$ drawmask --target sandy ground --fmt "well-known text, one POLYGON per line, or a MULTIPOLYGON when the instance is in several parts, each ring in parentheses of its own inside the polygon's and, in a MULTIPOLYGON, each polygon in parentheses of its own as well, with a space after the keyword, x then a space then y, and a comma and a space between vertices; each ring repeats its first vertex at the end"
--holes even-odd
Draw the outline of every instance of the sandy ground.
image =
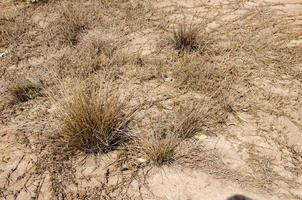
MULTIPOLYGON (((228 119, 226 132, 218 135, 200 135, 199 139, 209 153, 205 153, 205 157, 210 157, 208 164, 197 169, 186 169, 176 166, 152 169, 149 179, 149 189, 153 195, 145 193, 143 199, 192 200, 214 200, 225 199, 229 196, 238 193, 244 194, 256 200, 297 200, 302 199, 302 84, 301 79, 289 79, 287 74, 280 74, 281 81, 275 81, 266 77, 259 77, 253 81, 254 87, 250 92, 257 104, 258 111, 254 111, 249 108, 242 108, 238 112, 238 116, 232 116, 228 119), (271 104, 271 100, 280 98, 280 102, 277 106, 271 104)), ((37 158, 30 153, 35 150, 35 142, 39 141, 39 133, 50 129, 48 113, 52 112, 52 106, 48 101, 44 101, 43 96, 12 108, 1 110, 0 125, 0 198, 7 199, 52 199, 49 189, 50 179, 49 174, 42 176, 43 186, 39 188, 40 183, 34 182, 28 185, 24 173, 30 170, 37 158), (37 197, 34 191, 39 189, 41 194, 37 197)), ((38 68, 61 52, 56 52, 50 48, 49 55, 33 56, 29 55, 21 58, 21 64, 6 66, 8 72, 27 71, 38 74, 42 74, 44 69, 38 68)), ((280 9, 288 14, 291 21, 298 29, 297 33, 302 35, 302 0, 269 0, 276 4, 271 7, 280 9)), ((92 159, 77 167, 77 175, 84 177, 80 184, 85 185, 85 177, 90 176, 90 184, 97 184, 105 172, 101 166, 95 167, 92 159)), ((147 29, 144 33, 134 33, 128 37, 134 38, 127 46, 137 46, 144 55, 152 53, 153 44, 158 36, 149 34, 147 29)), ((188 0, 159 2, 156 6, 167 8, 175 4, 187 7, 186 12, 190 13, 199 10, 195 7, 196 1, 188 0)), ((128 90, 150 91, 157 84, 151 81, 142 87, 137 83, 129 81, 128 90)), ((152 99, 166 91, 171 94, 178 95, 173 88, 157 88, 143 96, 152 99)), ((2 104, 6 106, 8 83, 7 78, 0 79, 0 92, 2 104)), ((47 24, 42 13, 36 12, 31 18, 42 28, 47 24)), ((6 2, 0 2, 0 11, 14 12, 15 6, 6 2)), ((298 48, 302 48, 301 44, 298 40, 291 43, 298 48)), ((18 75, 13 79, 19 79, 18 75)), ((6 51, 1 49, 0 53, 6 51)), ((169 106, 169 101, 165 103, 169 106)))

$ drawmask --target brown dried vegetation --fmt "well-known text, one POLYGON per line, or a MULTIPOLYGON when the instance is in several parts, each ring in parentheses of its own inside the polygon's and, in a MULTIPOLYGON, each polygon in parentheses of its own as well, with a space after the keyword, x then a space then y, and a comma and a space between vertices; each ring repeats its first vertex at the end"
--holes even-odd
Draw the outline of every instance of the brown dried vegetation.
POLYGON ((174 48, 178 51, 184 51, 191 52, 196 51, 202 48, 202 43, 200 37, 200 27, 191 23, 192 24, 188 24, 185 22, 180 24, 179 24, 177 28, 173 31, 172 37, 170 38, 170 42, 174 48))
POLYGON ((86 90, 79 90, 72 96, 63 102, 57 114, 60 129, 59 130, 59 141, 72 150, 79 150, 88 153, 104 153, 115 149, 128 140, 128 126, 132 118, 131 112, 127 114, 125 102, 121 102, 116 95, 103 93, 99 93, 100 91, 92 91, 86 88, 86 90))
MULTIPOLYGON (((46 98, 36 103, 45 110, 44 118, 37 122, 38 131, 25 129, 28 138, 35 140, 31 147, 32 152, 37 158, 29 178, 33 183, 42 177, 50 176, 49 184, 54 197, 65 199, 85 198, 106 199, 124 199, 115 193, 118 189, 127 194, 133 180, 140 177, 142 171, 148 168, 177 164, 188 167, 205 169, 211 171, 210 167, 217 169, 224 163, 215 155, 204 153, 204 145, 198 136, 215 137, 226 133, 229 116, 244 122, 237 113, 252 110, 255 114, 259 110, 274 113, 277 109, 271 111, 269 106, 287 105, 279 102, 288 102, 285 97, 270 94, 266 96, 262 95, 263 89, 257 85, 259 78, 273 82, 278 82, 284 78, 298 80, 301 70, 297 67, 301 62, 301 52, 287 44, 299 36, 287 32, 288 24, 275 16, 265 6, 247 10, 231 20, 226 19, 228 14, 218 16, 201 14, 196 20, 202 19, 200 23, 195 24, 184 21, 169 36, 169 44, 164 43, 164 48, 139 54, 141 46, 156 38, 168 38, 160 31, 164 27, 170 27, 172 20, 168 17, 171 13, 163 8, 157 10, 143 1, 112 1, 106 0, 98 1, 91 0, 83 2, 55 1, 48 2, 35 10, 36 14, 49 6, 54 15, 49 25, 43 30, 22 26, 17 19, 0 19, 0 47, 6 47, 18 40, 18 36, 28 32, 33 35, 21 44, 24 54, 37 48, 33 55, 26 54, 30 59, 17 58, 11 52, 20 50, 7 51, 10 56, 18 61, 16 66, 9 66, 9 59, 3 58, 6 62, 1 70, 6 78, 13 74, 15 69, 31 73, 37 68, 45 65, 63 84, 75 81, 74 87, 60 88, 65 93, 53 102, 46 98), (84 180, 91 181, 93 177, 78 177, 78 165, 72 162, 82 156, 97 158, 101 156, 111 157, 110 163, 105 163, 105 178, 96 187, 80 183, 84 180), (34 56, 42 54, 40 45, 30 43, 30 38, 50 36, 47 41, 50 48, 44 51, 52 54, 41 59, 34 56), (116 86, 124 92, 102 89, 93 86, 97 82, 103 87, 116 86), (208 27, 206 21, 218 23, 213 29, 208 27), (130 95, 136 97, 130 100, 122 97, 130 95), (123 51, 128 52, 129 58, 124 58, 123 51), (73 192, 71 182, 79 191, 73 192), (102 81, 98 75, 107 77, 102 81), (47 107, 47 103, 52 103, 52 108, 47 107), (264 98, 268 104, 261 104, 264 98), (49 59, 55 62, 49 64, 49 59), (35 60, 42 61, 37 64, 35 60)), ((31 83, 17 84, 8 91, 17 102, 26 102, 40 95, 41 88, 31 83)), ((49 88, 56 97, 57 89, 56 80, 49 78, 49 88)), ((29 16, 25 15, 28 22, 34 17, 43 22, 43 15, 35 15, 29 16)), ((222 8, 208 5, 209 13, 222 8)), ((8 190, 6 186, 0 189, 0 196, 8 190)), ((221 174, 233 178, 230 170, 221 174)), ((287 153, 300 158, 297 151, 287 153)), ((183 9, 175 7, 176 16, 183 9)), ((17 197, 20 192, 10 188, 17 197)), ((300 160, 296 159, 296 166, 301 166, 300 160)), ((217 174, 227 167, 212 172, 217 174)), ((302 175, 296 167, 295 174, 302 175)), ((22 190, 27 190, 27 180, 22 190)), ((12 113, 8 108, 4 113, 12 113)), ((16 107, 24 105, 18 103, 16 107)), ((32 108, 33 113, 38 112, 32 108)))
POLYGON ((78 35, 88 28, 88 20, 89 20, 84 8, 80 7, 75 4, 70 3, 68 4, 63 4, 59 9, 59 15, 57 20, 53 22, 50 26, 50 35, 53 40, 53 38, 60 44, 64 44, 75 45, 78 41, 78 35))

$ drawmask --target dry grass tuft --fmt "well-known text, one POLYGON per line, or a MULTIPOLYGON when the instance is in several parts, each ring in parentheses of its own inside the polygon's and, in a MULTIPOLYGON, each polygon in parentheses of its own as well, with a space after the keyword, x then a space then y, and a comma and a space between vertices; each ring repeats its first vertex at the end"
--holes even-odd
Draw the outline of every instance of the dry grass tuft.
POLYGON ((97 91, 87 90, 89 91, 81 90, 63 103, 58 113, 58 118, 60 125, 59 136, 59 140, 69 148, 72 150, 79 150, 88 153, 104 153, 115 149, 125 141, 128 139, 128 126, 133 116, 125 111, 126 106, 125 103, 120 101, 117 96, 108 94, 102 94, 97 91))
POLYGON ((176 114, 179 115, 173 122, 169 121, 166 125, 160 127, 152 128, 153 132, 148 134, 147 131, 143 133, 139 131, 136 135, 132 137, 132 143, 126 146, 126 150, 120 155, 130 158, 134 158, 139 161, 142 160, 148 164, 152 166, 159 166, 168 165, 172 163, 178 159, 184 153, 182 143, 193 138, 201 129, 203 124, 202 124, 198 110, 191 110, 180 110, 184 112, 176 114))
POLYGON ((187 110, 181 109, 178 111, 177 118, 173 124, 172 128, 171 128, 174 135, 178 138, 185 139, 194 137, 195 135, 201 131, 204 124, 203 122, 203 118, 201 117, 204 117, 201 112, 198 108, 194 108, 194 109, 187 110))
POLYGON ((18 83, 14 85, 14 86, 10 88, 10 92, 13 98, 13 102, 25 102, 35 98, 35 97, 39 96, 41 91, 41 87, 31 82, 28 81, 23 83, 18 83))
POLYGON ((173 35, 171 36, 170 41, 174 48, 178 51, 182 51, 189 52, 198 51, 201 47, 203 45, 199 39, 200 30, 198 26, 193 24, 192 23, 188 24, 184 22, 178 25, 178 28, 173 31, 173 35))
POLYGON ((87 25, 88 20, 87 15, 84 8, 80 6, 78 6, 74 4, 63 4, 61 8, 60 9, 60 15, 58 19, 52 24, 50 32, 51 36, 57 40, 59 44, 64 44, 75 45, 78 41, 78 35, 82 32, 88 28, 87 25))
POLYGON ((161 135, 155 134, 154 134, 148 137, 141 137, 137 139, 135 146, 135 150, 139 152, 139 154, 138 154, 141 158, 145 159, 152 165, 157 166, 161 166, 165 165, 170 164, 175 160, 175 156, 176 150, 179 144, 180 140, 173 135, 169 133, 168 135, 160 134, 161 135))

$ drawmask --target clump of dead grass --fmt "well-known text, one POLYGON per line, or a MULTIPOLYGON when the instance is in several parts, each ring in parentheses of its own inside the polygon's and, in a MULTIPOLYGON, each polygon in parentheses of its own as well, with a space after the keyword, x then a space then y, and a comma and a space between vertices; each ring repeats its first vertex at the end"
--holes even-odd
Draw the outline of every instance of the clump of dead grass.
POLYGON ((82 6, 77 6, 76 4, 68 3, 66 4, 62 4, 62 6, 59 10, 60 14, 57 20, 52 23, 50 31, 50 35, 54 38, 56 39, 59 44, 64 44, 75 45, 78 41, 78 37, 80 33, 81 33, 88 28, 88 22, 89 20, 87 14, 82 6))
POLYGON ((15 85, 10 88, 10 93, 13 98, 13 102, 25 102, 35 98, 36 97, 40 95, 41 95, 41 87, 29 81, 25 81, 25 82, 16 83, 15 85))
POLYGON ((138 154, 141 158, 142 159, 147 161, 152 165, 156 166, 160 166, 170 164, 175 160, 175 155, 177 147, 179 144, 180 140, 173 135, 169 133, 168 134, 164 133, 155 133, 150 136, 146 136, 137 138, 137 141, 135 141, 135 146, 134 150, 138 152, 138 154))
POLYGON ((100 91, 81 89, 63 103, 57 114, 60 125, 59 136, 59 141, 72 150, 79 150, 88 153, 104 153, 115 149, 128 139, 128 126, 132 118, 132 114, 126 112, 126 104, 120 100, 115 94, 98 93, 100 91))
POLYGON ((186 139, 194 137, 197 134, 203 130, 204 123, 203 120, 204 115, 200 109, 195 107, 190 109, 186 110, 182 108, 177 112, 177 116, 173 123, 171 127, 173 133, 177 138, 186 139))
POLYGON ((198 51, 202 46, 203 45, 199 37, 200 37, 200 28, 192 23, 188 24, 185 22, 182 23, 177 26, 176 30, 175 28, 172 35, 170 38, 170 42, 174 48, 178 51, 184 52, 191 52, 198 51))
POLYGON ((198 114, 202 114, 196 109, 194 110, 182 110, 181 109, 182 113, 177 113, 178 117, 175 118, 173 122, 169 122, 163 126, 153 127, 151 133, 146 130, 138 133, 133 136, 130 144, 126 146, 125 150, 120 155, 128 158, 126 159, 133 158, 136 160, 133 162, 141 162, 149 164, 152 166, 162 166, 171 164, 183 155, 183 147, 182 143, 188 140, 192 140, 194 136, 200 132, 202 127, 201 117, 203 117, 198 114))

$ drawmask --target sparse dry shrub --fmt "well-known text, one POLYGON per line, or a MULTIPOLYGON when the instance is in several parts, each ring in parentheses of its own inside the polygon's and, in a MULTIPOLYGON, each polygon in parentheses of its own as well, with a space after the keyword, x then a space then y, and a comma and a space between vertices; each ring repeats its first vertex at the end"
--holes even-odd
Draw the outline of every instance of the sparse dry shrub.
POLYGON ((176 118, 172 124, 172 128, 171 128, 174 135, 178 138, 185 139, 194 137, 197 134, 203 130, 204 123, 203 120, 204 115, 200 109, 196 107, 193 108, 188 110, 182 109, 179 110, 176 118))
POLYGON ((185 22, 179 24, 177 28, 174 30, 172 35, 170 39, 170 42, 175 50, 183 52, 184 51, 189 52, 198 51, 203 45, 200 39, 200 36, 201 32, 200 27, 197 26, 192 23, 189 24, 185 22))
POLYGON ((168 164, 171 164, 175 159, 175 155, 177 147, 179 144, 180 140, 171 133, 155 133, 150 136, 146 136, 137 138, 137 141, 135 141, 135 146, 133 147, 140 157, 147 160, 152 165, 156 166, 160 166, 168 164))
POLYGON ((30 100, 33 99, 41 94, 41 87, 29 81, 24 81, 26 82, 21 82, 16 84, 10 88, 10 94, 11 94, 13 98, 13 102, 25 102, 30 100))
POLYGON ((80 89, 71 97, 64 101, 59 110, 57 115, 60 129, 59 132, 59 138, 60 142, 67 146, 72 150, 79 150, 88 153, 104 153, 115 149, 128 139, 128 126, 132 118, 132 114, 127 112, 126 111, 126 104, 120 100, 115 94, 108 94, 92 89, 80 89))
MULTIPOLYGON (((65 198, 69 199, 80 198, 79 193, 70 192, 69 187, 77 185, 78 183, 75 175, 77 166, 73 163, 83 152, 85 157, 87 154, 97 154, 106 153, 117 148, 122 144, 130 139, 129 132, 129 124, 132 120, 135 110, 128 112, 126 101, 119 98, 118 94, 111 90, 107 89, 107 85, 100 85, 94 80, 83 82, 77 79, 76 83, 72 80, 58 83, 57 87, 54 91, 50 91, 49 97, 59 106, 54 109, 55 124, 57 132, 53 133, 54 130, 50 130, 52 134, 42 137, 38 147, 42 149, 35 149, 38 153, 38 158, 35 164, 35 171, 34 176, 40 177, 47 173, 50 177, 50 188, 53 196, 60 198, 65 198)), ((124 186, 111 185, 104 180, 99 186, 100 191, 93 191, 86 195, 83 194, 91 187, 86 187, 82 194, 84 199, 95 195, 95 198, 108 198, 117 195, 115 190, 124 190, 124 186)), ((98 80, 104 78, 99 76, 98 80)))
POLYGON ((140 167, 143 166, 149 166, 151 167, 156 166, 158 167, 171 164, 178 161, 180 158, 185 156, 190 157, 191 150, 198 146, 197 145, 193 147, 191 143, 190 149, 189 147, 183 144, 188 144, 192 141, 194 144, 195 138, 181 138, 176 134, 172 132, 166 132, 164 133, 159 132, 149 135, 142 135, 134 139, 132 143, 127 146, 119 155, 118 157, 120 160, 124 160, 124 164, 128 165, 132 165, 140 167))
POLYGON ((60 44, 64 44, 75 45, 78 41, 78 35, 88 28, 88 21, 89 19, 85 10, 83 7, 76 4, 70 3, 65 3, 67 4, 62 4, 60 8, 59 9, 59 15, 58 19, 51 24, 50 30, 50 34, 52 39, 54 38, 60 44))
POLYGON ((172 121, 168 121, 164 125, 151 128, 152 132, 148 129, 144 130, 139 130, 132 138, 131 142, 127 144, 124 151, 119 156, 127 158, 129 163, 134 162, 141 161, 152 166, 159 166, 168 165, 172 163, 185 154, 190 152, 184 149, 185 146, 181 144, 186 141, 194 140, 194 136, 199 133, 202 129, 203 124, 201 120, 203 116, 200 116, 201 112, 196 109, 181 109, 176 113, 177 117, 172 121))

